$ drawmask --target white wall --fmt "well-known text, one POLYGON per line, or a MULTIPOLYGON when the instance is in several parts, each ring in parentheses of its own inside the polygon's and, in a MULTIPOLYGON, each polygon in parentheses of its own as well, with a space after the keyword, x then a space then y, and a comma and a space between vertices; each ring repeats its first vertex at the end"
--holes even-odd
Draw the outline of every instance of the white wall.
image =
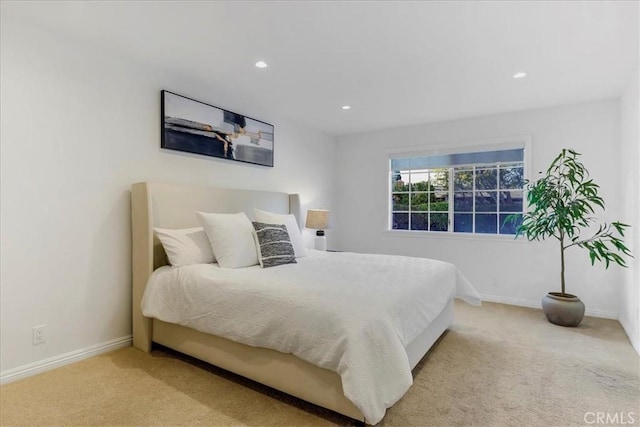
POLYGON ((640 138, 639 79, 640 69, 637 69, 621 97, 621 147, 620 156, 621 166, 620 170, 621 174, 624 222, 634 225, 629 232, 628 243, 635 257, 630 263, 630 267, 624 273, 620 297, 620 320, 637 352, 640 353, 640 233, 640 192, 638 184, 640 180, 640 138))
MULTIPOLYGON (((388 150, 412 146, 425 147, 526 134, 532 135, 531 159, 534 172, 545 169, 562 147, 571 147, 584 154, 582 159, 601 188, 607 207, 607 219, 618 219, 621 210, 619 182, 619 101, 612 99, 554 108, 519 112, 416 126, 348 136, 339 138, 336 169, 339 191, 336 234, 339 238, 339 247, 343 250, 397 254, 435 258, 455 263, 486 299, 540 307, 540 299, 547 291, 559 291, 559 253, 555 242, 530 243, 523 239, 467 237, 458 236, 444 237, 429 236, 406 237, 387 231, 388 181, 388 150)), ((588 313, 616 318, 618 314, 618 300, 621 269, 613 267, 606 271, 602 266, 590 267, 587 253, 574 250, 568 252, 567 291, 579 295, 586 305, 588 313)))
POLYGON ((1 372, 11 370, 131 334, 130 186, 133 182, 150 180, 301 193, 303 204, 332 208, 334 138, 254 109, 233 94, 233 82, 195 82, 176 76, 64 36, 12 22, 3 16, 1 32, 1 284, 1 372), (275 168, 269 168, 160 150, 160 93, 163 88, 255 117, 275 125, 275 168), (46 324, 46 344, 31 345, 31 326, 46 324))

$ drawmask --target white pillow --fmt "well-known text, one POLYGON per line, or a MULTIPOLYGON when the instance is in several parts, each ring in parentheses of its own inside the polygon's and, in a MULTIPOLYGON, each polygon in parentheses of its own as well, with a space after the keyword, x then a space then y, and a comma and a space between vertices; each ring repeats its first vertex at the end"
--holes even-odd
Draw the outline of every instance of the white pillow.
POLYGON ((295 216, 292 214, 279 214, 261 210, 259 209, 254 209, 254 216, 256 221, 259 222, 271 224, 284 224, 286 227, 292 244, 294 248, 296 258, 307 256, 307 249, 304 244, 303 238, 295 216))
POLYGON ((237 268, 246 267, 258 264, 258 257, 253 234, 254 230, 252 224, 248 218, 244 213, 230 214, 224 214, 195 212, 207 236, 216 259, 220 267, 229 268, 237 268))
POLYGON ((169 261, 171 265, 176 266, 205 263, 212 263, 216 261, 208 239, 202 227, 197 228, 177 229, 172 229, 154 228, 154 232, 160 241, 167 255, 169 261))

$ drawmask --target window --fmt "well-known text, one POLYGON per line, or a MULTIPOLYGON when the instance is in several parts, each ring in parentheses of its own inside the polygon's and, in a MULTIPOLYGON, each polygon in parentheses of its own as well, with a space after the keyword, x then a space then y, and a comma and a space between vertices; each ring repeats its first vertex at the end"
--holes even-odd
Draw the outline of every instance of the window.
POLYGON ((393 230, 430 231, 457 233, 496 234, 514 235, 519 221, 504 224, 506 218, 511 214, 522 215, 523 210, 524 160, 524 148, 506 149, 442 155, 404 157, 394 156, 390 157, 390 221, 389 228, 393 230))

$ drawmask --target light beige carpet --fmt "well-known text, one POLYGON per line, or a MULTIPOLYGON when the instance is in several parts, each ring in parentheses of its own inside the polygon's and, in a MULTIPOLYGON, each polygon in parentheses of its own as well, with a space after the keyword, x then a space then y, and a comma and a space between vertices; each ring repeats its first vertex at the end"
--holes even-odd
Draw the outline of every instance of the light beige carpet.
MULTIPOLYGON (((608 413, 629 424, 632 416, 636 425, 640 425, 640 362, 618 322, 587 317, 579 328, 563 328, 547 323, 541 311, 497 304, 484 303, 480 309, 456 302, 456 319, 454 325, 414 370, 415 383, 405 396, 389 410, 380 426, 544 426, 593 425, 598 413, 608 413)), ((2 386, 0 390, 0 424, 5 425, 188 425, 302 426, 351 425, 354 421, 165 349, 146 354, 130 347, 2 386)))

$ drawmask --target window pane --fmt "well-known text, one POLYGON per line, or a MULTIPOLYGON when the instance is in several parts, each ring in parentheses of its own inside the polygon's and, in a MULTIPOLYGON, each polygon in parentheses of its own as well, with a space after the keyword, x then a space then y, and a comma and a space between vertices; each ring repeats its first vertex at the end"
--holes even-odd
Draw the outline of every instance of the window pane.
POLYGON ((430 193, 430 209, 433 213, 433 211, 448 212, 449 207, 448 198, 448 193, 430 193))
POLYGON ((392 229, 399 229, 397 230, 404 229, 404 230, 408 229, 409 222, 409 218, 407 213, 393 213, 392 216, 392 229))
POLYGON ((506 221, 508 214, 500 214, 500 234, 515 234, 517 228, 522 222, 522 214, 515 214, 515 221, 506 221))
POLYGON ((497 214, 475 214, 475 233, 488 233, 493 234, 497 233, 497 214))
POLYGON ((412 191, 429 191, 430 188, 429 183, 429 175, 428 171, 422 170, 424 171, 411 171, 411 187, 412 191))
POLYGON ((428 214, 412 214, 411 217, 411 230, 428 230, 428 214))
POLYGON ((399 172, 394 172, 391 176, 391 187, 393 192, 398 192, 409 191, 408 174, 402 174, 399 172))
POLYGON ((390 169, 393 170, 406 170, 411 169, 411 158, 392 158, 394 159, 390 159, 390 169))
POLYGON ((476 190, 490 190, 497 189, 497 171, 496 167, 491 169, 482 169, 476 170, 476 176, 475 174, 476 182, 476 190))
POLYGON ((517 213, 523 211, 523 190, 510 190, 508 191, 500 191, 500 212, 512 212, 517 213))
POLYGON ((409 211, 409 194, 405 193, 395 194, 395 192, 392 196, 392 211, 409 211))
POLYGON ((429 193, 424 192, 420 193, 411 193, 411 211, 429 211, 429 193))
POLYGON ((459 212, 473 212, 473 192, 455 192, 454 195, 454 211, 459 212))
POLYGON ((515 167, 508 167, 500 169, 500 189, 518 189, 523 187, 524 179, 524 172, 522 166, 515 167))
POLYGON ((475 206, 476 212, 497 212, 497 193, 494 191, 483 191, 481 192, 476 192, 476 196, 475 200, 476 204, 475 206))
POLYGON ((433 189, 437 192, 442 192, 446 193, 449 189, 449 169, 432 169, 430 175, 430 182, 433 189))
POLYGON ((430 226, 429 231, 448 231, 448 213, 430 213, 430 226))
POLYGON ((454 232, 467 232, 471 233, 473 228, 473 222, 472 214, 454 214, 454 232))
POLYGON ((454 168, 454 190, 469 190, 473 189, 473 170, 468 168, 454 168))
POLYGON ((392 158, 390 164, 392 169, 411 168, 417 169, 422 168, 447 167, 459 165, 478 164, 489 164, 511 162, 521 162, 524 158, 524 148, 517 148, 515 149, 502 149, 494 151, 486 151, 449 154, 402 158, 392 158))

